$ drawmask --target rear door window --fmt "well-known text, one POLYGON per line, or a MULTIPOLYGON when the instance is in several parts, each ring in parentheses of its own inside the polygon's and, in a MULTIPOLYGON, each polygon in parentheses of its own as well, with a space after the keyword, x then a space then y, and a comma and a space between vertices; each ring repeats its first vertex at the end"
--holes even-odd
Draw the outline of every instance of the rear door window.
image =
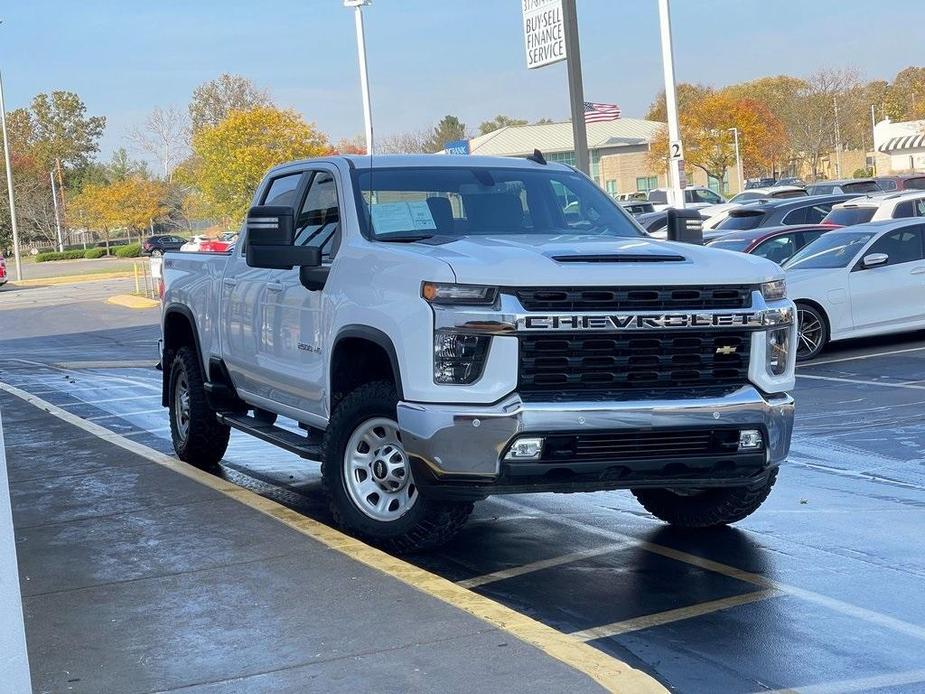
POLYGON ((888 233, 875 242, 869 249, 867 254, 878 253, 886 253, 888 257, 887 265, 895 265, 922 260, 925 256, 925 249, 923 249, 923 225, 917 225, 904 228, 888 233))

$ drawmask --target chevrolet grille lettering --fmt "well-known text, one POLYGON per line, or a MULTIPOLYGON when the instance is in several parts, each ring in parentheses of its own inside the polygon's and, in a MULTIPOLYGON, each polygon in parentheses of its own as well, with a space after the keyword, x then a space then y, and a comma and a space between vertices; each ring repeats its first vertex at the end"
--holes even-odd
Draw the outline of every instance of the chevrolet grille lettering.
POLYGON ((612 331, 629 330, 649 330, 689 328, 736 327, 760 327, 764 324, 762 314, 758 312, 742 312, 740 313, 682 313, 660 314, 562 315, 531 315, 523 317, 520 322, 521 329, 529 331, 537 330, 554 331, 606 330, 612 331))

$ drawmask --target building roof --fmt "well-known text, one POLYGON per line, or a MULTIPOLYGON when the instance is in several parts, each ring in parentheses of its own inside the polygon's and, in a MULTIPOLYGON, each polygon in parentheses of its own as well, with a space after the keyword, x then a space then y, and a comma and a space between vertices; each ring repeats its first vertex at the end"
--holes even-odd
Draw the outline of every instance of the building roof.
MULTIPOLYGON (((545 153, 574 151, 571 121, 554 123, 517 126, 506 126, 490 133, 473 138, 470 142, 470 150, 472 154, 513 156, 531 154, 536 148, 545 153)), ((590 150, 605 148, 647 144, 664 125, 660 122, 629 118, 621 118, 611 121, 587 124, 588 145, 590 150)))

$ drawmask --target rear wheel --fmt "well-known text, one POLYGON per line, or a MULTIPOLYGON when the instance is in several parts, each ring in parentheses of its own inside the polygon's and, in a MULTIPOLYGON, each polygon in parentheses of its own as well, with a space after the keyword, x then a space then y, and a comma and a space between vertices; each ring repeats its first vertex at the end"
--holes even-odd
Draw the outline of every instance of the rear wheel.
POLYGON ((654 516, 672 525, 688 528, 705 528, 726 525, 743 519, 758 509, 768 496, 776 480, 778 470, 774 469, 764 481, 751 486, 706 489, 695 491, 675 491, 668 489, 633 489, 632 492, 642 506, 654 516))
POLYGON ((185 346, 177 350, 170 367, 169 390, 169 416, 172 441, 177 455, 181 460, 202 467, 213 467, 221 460, 227 448, 231 429, 217 421, 216 412, 209 406, 204 389, 204 382, 197 353, 190 347, 185 346))
POLYGON ((392 383, 379 381, 359 386, 337 404, 323 439, 322 474, 324 488, 330 500, 332 513, 338 525, 365 540, 396 552, 409 552, 427 550, 445 543, 455 535, 465 522, 473 508, 471 503, 439 502, 423 497, 414 482, 408 457, 402 443, 396 417, 397 397, 392 383))
POLYGON ((797 361, 805 361, 815 358, 825 347, 829 338, 829 330, 827 320, 821 311, 812 305, 804 303, 797 303, 798 334, 797 361))
POLYGON ((163 255, 163 252, 159 249, 155 249, 151 251, 150 255, 153 257, 159 257, 163 255))

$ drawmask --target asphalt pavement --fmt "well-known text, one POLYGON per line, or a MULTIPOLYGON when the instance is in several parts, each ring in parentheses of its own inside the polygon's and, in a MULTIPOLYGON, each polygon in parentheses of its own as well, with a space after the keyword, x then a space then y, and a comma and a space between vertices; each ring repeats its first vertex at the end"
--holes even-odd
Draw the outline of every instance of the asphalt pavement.
MULTIPOLYGON (((925 427, 925 336, 919 334, 838 344, 798 372, 796 429, 792 455, 766 505, 733 528, 709 532, 680 532, 653 520, 626 492, 495 497, 477 505, 473 519, 451 544, 437 552, 410 558, 417 566, 520 613, 648 673, 673 690, 684 692, 746 692, 788 690, 812 692, 925 692, 925 427)), ((159 373, 144 365, 154 354, 156 311, 137 311, 91 303, 78 310, 47 308, 39 320, 27 321, 25 310, 0 311, 0 381, 37 395, 74 415, 165 454, 171 453, 166 414, 159 406, 159 373), (137 323, 128 327, 112 327, 125 314, 137 323), (29 325, 28 337, 15 337, 21 325, 29 325)), ((223 478, 326 524, 331 521, 321 494, 318 467, 235 432, 220 473, 223 478)), ((473 675, 471 689, 492 691, 490 679, 473 675)), ((48 437, 56 444, 72 446, 63 434, 48 437)), ((18 412, 23 406, 4 401, 4 418, 9 407, 18 412)))

